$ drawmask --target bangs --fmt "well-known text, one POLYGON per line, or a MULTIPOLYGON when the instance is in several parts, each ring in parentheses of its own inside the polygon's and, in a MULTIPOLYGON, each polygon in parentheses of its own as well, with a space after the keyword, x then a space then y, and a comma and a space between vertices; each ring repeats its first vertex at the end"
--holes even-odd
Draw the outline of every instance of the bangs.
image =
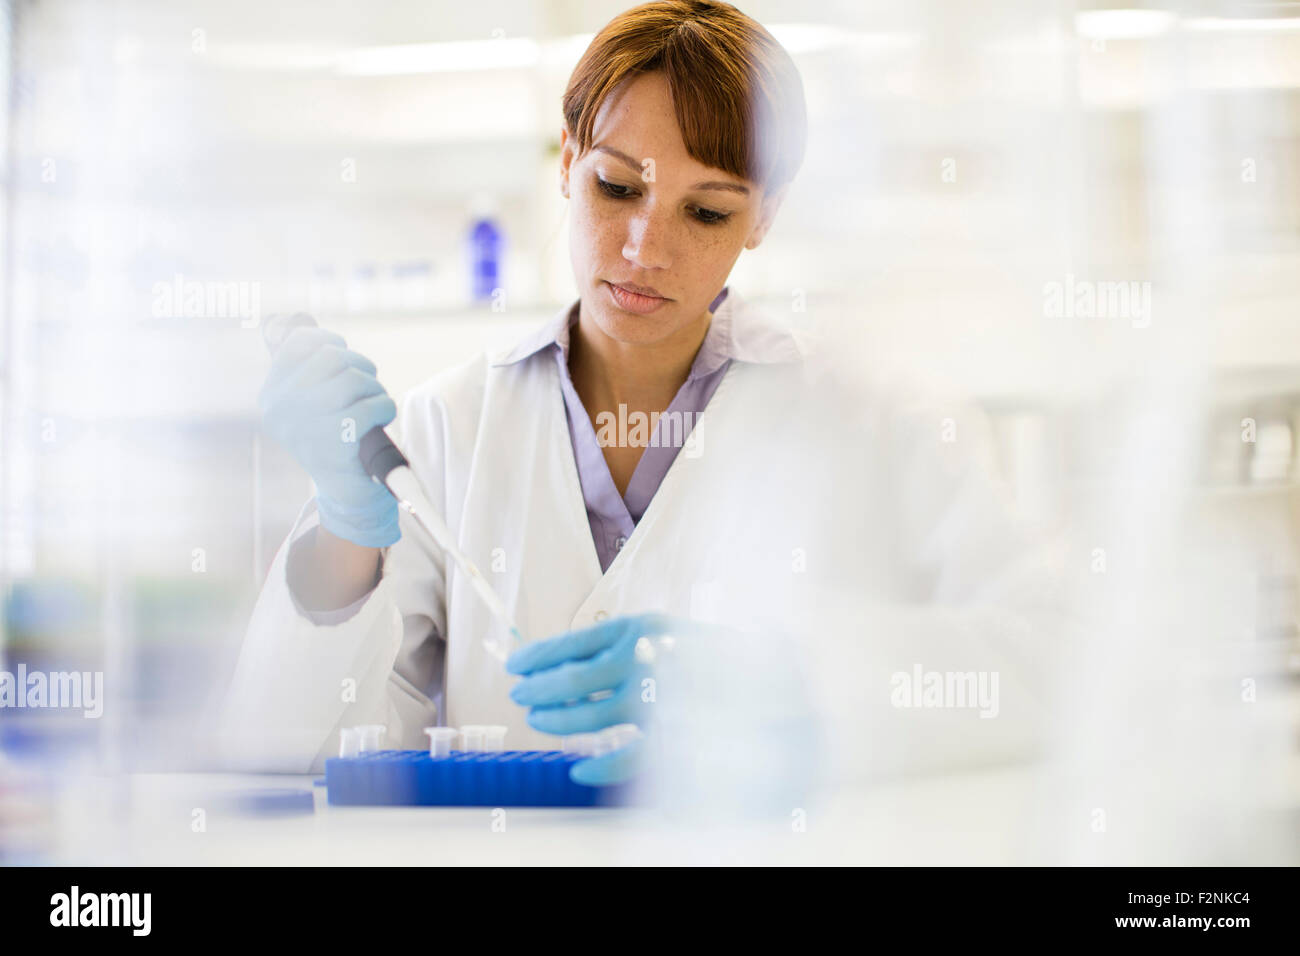
POLYGON ((676 118, 688 154, 695 160, 771 190, 791 181, 802 162, 807 129, 802 82, 790 56, 763 27, 728 4, 668 0, 636 7, 614 19, 596 35, 575 69, 563 99, 564 120, 581 153, 590 149, 595 118, 606 99, 628 81, 644 73, 663 72, 671 90, 676 118))

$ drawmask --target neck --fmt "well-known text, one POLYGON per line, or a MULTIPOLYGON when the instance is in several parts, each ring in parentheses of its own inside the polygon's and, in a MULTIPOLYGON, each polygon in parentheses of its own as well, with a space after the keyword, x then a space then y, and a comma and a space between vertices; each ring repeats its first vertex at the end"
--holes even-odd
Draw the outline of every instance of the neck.
POLYGON ((712 317, 706 310, 697 320, 684 326, 667 339, 648 345, 633 345, 610 338, 589 317, 581 306, 579 318, 570 341, 569 366, 575 387, 591 414, 624 405, 633 410, 665 409, 685 381, 695 357, 707 333, 712 317))

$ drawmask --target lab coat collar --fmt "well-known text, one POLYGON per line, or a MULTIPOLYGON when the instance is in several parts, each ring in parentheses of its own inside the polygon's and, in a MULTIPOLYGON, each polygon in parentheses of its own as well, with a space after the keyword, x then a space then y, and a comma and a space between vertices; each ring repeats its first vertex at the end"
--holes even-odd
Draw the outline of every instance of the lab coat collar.
MULTIPOLYGON (((688 376, 692 379, 714 372, 729 359, 758 364, 798 362, 807 356, 807 349, 793 329, 779 322, 728 287, 724 289, 725 297, 717 309, 688 376)), ((579 301, 575 300, 540 327, 530 333, 512 347, 489 356, 492 367, 514 364, 550 347, 558 347, 567 356, 571 329, 578 319, 579 301)))

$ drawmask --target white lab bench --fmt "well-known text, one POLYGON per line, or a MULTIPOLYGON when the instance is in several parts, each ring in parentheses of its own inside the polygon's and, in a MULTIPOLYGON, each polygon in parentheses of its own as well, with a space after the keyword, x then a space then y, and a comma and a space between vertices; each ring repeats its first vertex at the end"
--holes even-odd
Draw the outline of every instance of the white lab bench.
POLYGON ((1264 811, 1253 818, 1247 840, 1216 841, 1193 831, 1169 857, 1116 821, 1109 833, 1092 833, 1078 808, 1049 800, 1051 782, 1036 767, 1020 766, 847 787, 807 806, 804 830, 788 818, 745 819, 740 815, 717 814, 707 819, 678 818, 652 808, 505 808, 472 808, 331 806, 309 775, 137 774, 106 780, 97 788, 78 788, 80 799, 61 801, 46 862, 67 865, 240 865, 779 864, 948 864, 1119 863, 1296 864, 1300 848, 1300 758, 1291 760, 1274 793, 1260 795, 1264 811), (253 817, 223 807, 231 792, 255 787, 312 789, 316 811, 299 815, 253 817))
POLYGON ((965 776, 957 799, 951 779, 850 791, 824 805, 808 807, 806 831, 798 832, 789 820, 679 820, 649 808, 504 808, 504 813, 491 807, 348 807, 328 805, 324 786, 313 787, 313 777, 292 775, 134 774, 99 790, 99 799, 61 808, 58 847, 49 863, 70 865, 117 862, 135 865, 316 865, 637 864, 716 863, 1011 862, 1001 836, 1022 811, 1014 798, 1025 771, 1002 771, 965 776), (252 816, 226 809, 224 795, 256 787, 313 789, 316 812, 290 815, 252 816), (203 828, 197 830, 195 809, 204 811, 203 828), (945 827, 935 828, 936 816, 946 819, 945 827))

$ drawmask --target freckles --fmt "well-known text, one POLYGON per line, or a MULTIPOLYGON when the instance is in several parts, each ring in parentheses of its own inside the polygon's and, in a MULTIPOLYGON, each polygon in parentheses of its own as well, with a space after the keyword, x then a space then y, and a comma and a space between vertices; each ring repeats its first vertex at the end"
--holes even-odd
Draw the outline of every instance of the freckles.
POLYGON ((702 258, 734 260, 743 248, 743 234, 727 228, 711 229, 696 241, 697 255, 702 258))
POLYGON ((730 247, 737 244, 737 237, 733 231, 725 228, 706 228, 703 243, 711 250, 730 247))
POLYGON ((571 207, 572 217, 570 229, 572 238, 580 245, 590 250, 598 247, 603 234, 609 232, 609 227, 588 203, 578 203, 571 207))
POLYGON ((594 248, 620 254, 626 242, 626 233, 615 224, 602 221, 596 221, 590 225, 588 233, 594 248))

